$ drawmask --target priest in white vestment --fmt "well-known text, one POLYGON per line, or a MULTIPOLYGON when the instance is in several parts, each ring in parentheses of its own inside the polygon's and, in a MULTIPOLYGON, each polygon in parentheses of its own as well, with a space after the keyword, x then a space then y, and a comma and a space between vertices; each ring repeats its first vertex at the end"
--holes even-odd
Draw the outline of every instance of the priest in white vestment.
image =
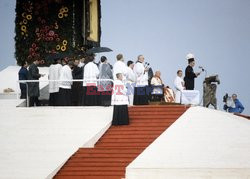
POLYGON ((113 68, 113 79, 115 80, 117 79, 116 74, 121 73, 123 75, 123 79, 124 83, 126 81, 127 73, 127 67, 124 62, 124 59, 122 54, 118 54, 116 58, 117 58, 117 60, 114 65, 113 68))
POLYGON ((134 66, 134 62, 132 61, 128 61, 127 64, 127 74, 126 85, 128 92, 127 90, 127 94, 129 99, 129 105, 133 105, 134 95, 134 90, 136 79, 136 78, 135 74, 133 70, 134 66))
MULTIPOLYGON (((56 106, 58 105, 59 89, 60 82, 58 81, 50 81, 49 84, 49 94, 50 92, 49 101, 49 105, 52 106, 56 106)), ((49 70, 49 74, 48 79, 51 80, 59 80, 60 78, 62 68, 61 61, 60 59, 55 59, 55 61, 54 63, 50 65, 49 70)))
POLYGON ((83 79, 84 79, 83 86, 85 95, 84 96, 84 105, 89 106, 97 106, 98 104, 98 96, 99 96, 97 92, 97 81, 99 74, 99 70, 97 66, 94 62, 94 56, 89 56, 84 60, 86 60, 86 64, 84 67, 83 72, 84 70, 83 79))
POLYGON ((72 69, 74 65, 75 64, 71 61, 69 61, 68 64, 63 66, 61 71, 60 78, 59 93, 59 105, 62 106, 70 106, 71 104, 71 87, 73 83, 72 81, 73 79, 72 73, 72 69))
POLYGON ((135 74, 136 78, 136 84, 134 96, 134 105, 143 105, 148 104, 148 93, 150 92, 148 89, 148 68, 145 68, 144 63, 144 57, 143 55, 139 55, 138 58, 138 60, 135 65, 133 70, 135 74))
POLYGON ((175 102, 177 103, 181 103, 181 96, 184 89, 185 91, 185 86, 184 81, 182 77, 183 73, 182 70, 178 70, 177 73, 177 75, 174 81, 175 91, 175 102))

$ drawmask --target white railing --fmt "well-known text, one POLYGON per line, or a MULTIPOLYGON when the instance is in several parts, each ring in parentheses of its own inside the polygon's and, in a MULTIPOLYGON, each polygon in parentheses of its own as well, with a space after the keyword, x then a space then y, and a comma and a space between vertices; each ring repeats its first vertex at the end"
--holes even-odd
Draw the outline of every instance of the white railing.
MULTIPOLYGON (((19 83, 27 84, 26 85, 26 101, 27 107, 29 106, 29 102, 28 87, 28 83, 43 83, 48 82, 46 83, 53 82, 84 82, 82 83, 86 82, 88 87, 88 83, 91 84, 98 82, 103 82, 107 81, 115 83, 114 82, 114 80, 110 79, 90 79, 86 80, 82 79, 74 79, 72 80, 18 80, 17 83, 17 90, 19 87, 18 88, 19 83)), ((19 94, 17 91, 16 94, 17 99, 19 99, 19 94)))

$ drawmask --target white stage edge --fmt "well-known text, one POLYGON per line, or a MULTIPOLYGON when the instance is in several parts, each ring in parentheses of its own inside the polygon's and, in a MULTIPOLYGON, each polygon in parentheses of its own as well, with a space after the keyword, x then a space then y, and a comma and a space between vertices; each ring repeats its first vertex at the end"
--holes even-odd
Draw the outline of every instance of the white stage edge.
POLYGON ((173 179, 250 179, 250 120, 227 113, 219 111, 208 109, 201 107, 192 107, 185 113, 169 128, 157 139, 140 155, 126 168, 126 179, 164 179, 168 178, 173 179))
POLYGON ((37 179, 52 178, 54 175, 67 160, 72 155, 81 147, 92 147, 111 125, 113 108, 111 107, 54 107, 24 108, 15 106, 19 104, 21 100, 0 100, 0 178, 7 179, 14 179, 18 178, 29 179, 37 179))

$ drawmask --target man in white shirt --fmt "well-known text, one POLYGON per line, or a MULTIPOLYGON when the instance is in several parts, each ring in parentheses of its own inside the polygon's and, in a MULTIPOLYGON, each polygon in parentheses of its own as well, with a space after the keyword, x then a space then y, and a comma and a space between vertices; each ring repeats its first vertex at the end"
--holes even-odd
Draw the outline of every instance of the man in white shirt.
POLYGON ((68 64, 63 66, 61 71, 60 80, 63 80, 60 82, 59 89, 59 97, 60 95, 59 101, 59 105, 62 106, 70 106, 71 104, 71 86, 73 83, 73 82, 69 80, 73 80, 72 73, 72 69, 74 65, 73 61, 69 61, 68 64), (67 81, 68 80, 70 81, 67 81))
MULTIPOLYGON (((60 82, 56 81, 50 81, 49 84, 49 94, 50 92, 49 101, 49 106, 56 106, 58 105, 59 89, 60 82)), ((60 78, 62 68, 61 61, 60 59, 55 59, 53 64, 50 65, 49 70, 49 74, 48 79, 51 80, 59 80, 60 78)))
POLYGON ((177 103, 181 103, 181 95, 183 90, 185 90, 185 86, 184 81, 182 78, 183 73, 182 70, 178 70, 177 73, 177 75, 174 81, 175 91, 175 96, 176 94, 175 98, 175 102, 177 103))
POLYGON ((135 74, 136 78, 136 84, 134 98, 134 105, 143 105, 148 104, 148 95, 149 91, 147 90, 148 86, 148 68, 145 68, 144 63, 144 57, 143 55, 139 55, 138 58, 138 60, 135 65, 133 70, 135 74))
POLYGON ((97 92, 97 79, 99 75, 99 70, 97 66, 94 62, 94 56, 92 55, 87 57, 86 58, 86 64, 84 67, 83 71, 83 75, 84 83, 83 81, 84 95, 84 104, 82 105, 91 106, 97 106, 98 104, 98 96, 99 96, 97 92))
POLYGON ((113 70, 113 79, 115 80, 117 79, 116 74, 121 73, 123 76, 123 80, 125 83, 127 76, 127 68, 124 62, 124 59, 122 54, 119 54, 116 56, 117 60, 114 65, 113 70))
POLYGON ((128 90, 127 93, 129 100, 129 105, 133 105, 134 91, 135 84, 136 80, 136 78, 135 74, 133 70, 134 66, 134 62, 132 61, 128 61, 127 64, 127 73, 126 86, 128 90))

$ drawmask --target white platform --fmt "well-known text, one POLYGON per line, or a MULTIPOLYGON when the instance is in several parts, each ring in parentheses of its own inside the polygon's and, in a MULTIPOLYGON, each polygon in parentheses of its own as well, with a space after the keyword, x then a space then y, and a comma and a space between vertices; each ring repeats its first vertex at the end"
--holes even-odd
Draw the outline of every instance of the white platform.
POLYGON ((250 121, 244 118, 238 117, 228 113, 213 110, 200 107, 192 107, 185 113, 168 129, 155 141, 139 156, 126 168, 126 179, 190 179, 250 179, 250 121))
MULTIPOLYGON (((21 67, 19 66, 10 66, 4 69, 5 70, 0 71, 0 99, 16 99, 16 93, 20 93, 19 84, 17 83, 18 79, 18 73, 21 67), (8 93, 3 93, 4 89, 7 89, 5 88, 10 88, 14 90, 16 92, 8 93)), ((40 78, 39 80, 48 80, 48 67, 39 67, 39 71, 41 74, 45 74, 45 76, 40 78)), ((48 86, 48 82, 41 82, 40 85, 40 89, 43 89, 47 84, 48 86)))
POLYGON ((20 101, 14 100, 0 100, 0 179, 15 179, 19 178, 28 179, 45 179, 46 177, 51 178, 64 162, 81 147, 92 147, 104 132, 108 129, 111 124, 113 107, 70 107, 64 108, 60 107, 56 108, 50 107, 28 108, 14 107, 21 102, 20 101))

